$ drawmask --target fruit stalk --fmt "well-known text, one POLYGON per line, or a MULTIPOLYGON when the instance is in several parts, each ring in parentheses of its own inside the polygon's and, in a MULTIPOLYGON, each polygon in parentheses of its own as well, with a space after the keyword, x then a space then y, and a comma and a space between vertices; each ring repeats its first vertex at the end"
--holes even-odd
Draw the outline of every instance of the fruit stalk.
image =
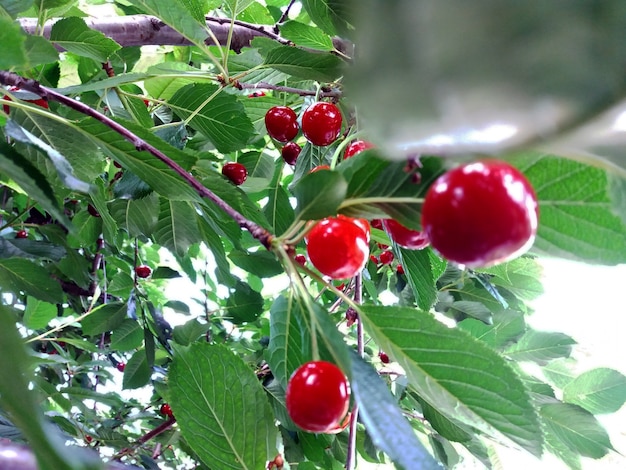
POLYGON ((146 151, 163 162, 173 170, 182 178, 201 196, 209 199, 240 225, 240 227, 245 228, 266 248, 270 249, 272 235, 262 227, 243 216, 222 199, 203 185, 183 168, 158 149, 142 139, 118 123, 85 104, 63 95, 49 88, 43 86, 35 80, 27 79, 8 71, 0 71, 0 83, 11 86, 15 86, 38 95, 45 99, 58 102, 88 116, 92 117, 113 130, 133 144, 138 151, 146 151))

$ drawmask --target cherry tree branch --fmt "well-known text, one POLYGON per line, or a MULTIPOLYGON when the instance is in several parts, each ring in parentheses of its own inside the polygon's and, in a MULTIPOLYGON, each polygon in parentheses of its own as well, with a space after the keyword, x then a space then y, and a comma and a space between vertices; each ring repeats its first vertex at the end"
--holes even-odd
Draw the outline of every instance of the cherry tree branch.
POLYGON ((202 197, 209 199, 242 227, 246 229, 269 250, 272 236, 267 230, 248 219, 203 185, 181 166, 158 149, 136 135, 120 124, 85 104, 63 95, 49 88, 40 85, 36 80, 26 79, 14 73, 6 71, 0 71, 0 83, 11 86, 16 86, 22 89, 36 94, 47 100, 56 101, 77 111, 93 118, 115 131, 125 139, 133 144, 138 151, 146 151, 163 162, 173 170, 202 197))
MULTIPOLYGON (((146 15, 131 15, 127 16, 96 18, 83 18, 90 28, 101 32, 122 46, 167 45, 178 46, 191 45, 192 43, 178 32, 154 16, 146 15)), ((285 44, 292 44, 276 33, 267 25, 257 25, 236 20, 233 28, 230 46, 235 52, 239 52, 246 47, 250 47, 252 40, 256 37, 267 37, 285 44)), ((214 17, 207 17, 207 26, 221 45, 227 45, 231 19, 214 17)), ((29 34, 39 34, 37 18, 20 18, 18 21, 23 30, 29 34)), ((340 38, 333 38, 334 48, 345 55, 352 56, 352 44, 340 38)), ((53 24, 61 18, 46 21, 41 32, 45 38, 49 38, 53 24)), ((213 44, 212 40, 208 34, 206 44, 213 44)))
POLYGON ((265 82, 260 82, 256 83, 240 83, 239 85, 241 89, 248 89, 253 90, 260 89, 264 89, 288 93, 297 94, 301 96, 315 96, 339 99, 342 95, 342 91, 336 88, 322 87, 322 88, 318 95, 315 90, 308 90, 285 86, 276 85, 265 82))

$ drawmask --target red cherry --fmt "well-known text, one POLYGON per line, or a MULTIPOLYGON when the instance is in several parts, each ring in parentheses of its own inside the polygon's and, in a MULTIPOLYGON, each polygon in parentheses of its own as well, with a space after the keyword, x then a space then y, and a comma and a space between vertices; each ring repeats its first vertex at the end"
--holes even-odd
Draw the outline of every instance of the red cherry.
POLYGON ((398 264, 396 270, 397 274, 402 275, 406 274, 405 273, 403 266, 400 264, 398 264))
POLYGON ((378 355, 379 355, 379 358, 383 364, 387 364, 390 362, 390 358, 389 357, 385 352, 381 351, 380 351, 378 355))
POLYGON ((429 242, 428 238, 424 232, 409 229, 395 220, 393 219, 384 219, 382 222, 384 228, 392 240, 398 245, 408 249, 420 250, 428 246, 429 242))
POLYGON ((379 257, 380 261, 383 265, 391 264, 394 259, 394 255, 393 252, 389 251, 385 251, 381 253, 379 257))
POLYGON ((344 155, 344 159, 350 158, 367 149, 373 148, 375 146, 371 143, 366 141, 360 140, 355 140, 349 144, 345 151, 344 155))
POLYGON ((84 440, 85 438, 85 440, 88 444, 92 442, 93 441, 93 437, 90 435, 85 435, 84 440))
POLYGON ((100 213, 97 210, 92 204, 88 204, 87 211, 88 209, 88 213, 94 217, 101 217, 100 213))
POLYGON ((342 117, 341 113, 337 106, 331 103, 323 102, 317 102, 312 105, 303 113, 302 120, 302 130, 304 135, 312 144, 320 146, 327 146, 336 140, 341 131, 342 117))
POLYGON ((337 427, 349 409, 350 392, 349 385, 342 371, 334 364, 323 361, 312 361, 302 365, 293 373, 287 385, 285 401, 288 414, 296 425, 309 432, 323 433, 337 427))
POLYGON ((169 417, 173 417, 173 413, 170 405, 166 403, 165 403, 160 406, 160 410, 159 410, 162 415, 169 417))
MULTIPOLYGON (((31 103, 46 109, 50 109, 47 100, 41 98, 33 100, 25 100, 26 102, 31 103)), ((6 114, 10 114, 10 108, 8 105, 4 105, 3 110, 6 114)), ((13 86, 8 89, 12 92, 21 90, 17 87, 13 86)), ((3 99, 11 101, 11 97, 7 95, 3 95, 3 99)))
POLYGON ((304 255, 300 254, 299 254, 294 257, 296 262, 303 266, 305 266, 306 262, 306 258, 304 255))
POLYGON ((382 220, 380 219, 373 219, 370 223, 371 227, 374 228, 381 230, 383 229, 382 220))
POLYGON ((20 239, 24 239, 28 237, 28 234, 26 230, 20 230, 16 232, 16 238, 20 239))
POLYGON ((366 240, 369 244, 371 231, 369 222, 365 219, 361 218, 353 218, 345 216, 340 214, 336 218, 347 220, 355 224, 360 227, 363 231, 366 237, 366 240))
POLYGON ((318 165, 310 170, 310 173, 316 172, 322 170, 330 170, 330 166, 328 165, 318 165))
POLYGON ((376 256, 372 255, 370 255, 370 257, 369 257, 371 262, 377 265, 378 265, 379 261, 379 260, 376 256))
POLYGON ((262 91, 256 91, 248 95, 248 98, 253 98, 266 96, 266 94, 262 91))
POLYGON ((269 136, 280 142, 287 142, 292 140, 296 137, 298 130, 297 115, 291 108, 284 106, 275 106, 268 110, 265 116, 265 124, 269 136))
POLYGON ((301 147, 297 143, 293 142, 288 142, 281 150, 281 155, 283 159, 287 164, 291 165, 295 165, 299 155, 301 151, 301 147))
POLYGON ((362 227, 355 223, 349 217, 329 217, 317 223, 308 234, 307 245, 307 253, 312 264, 323 274, 335 279, 342 279, 352 277, 362 270, 369 254, 369 249, 365 233, 362 227))
POLYGON ((240 163, 231 162, 225 164, 222 169, 222 174, 229 179, 233 183, 238 186, 244 183, 247 178, 247 170, 245 166, 240 163))
POLYGON ((499 160, 484 160, 460 166, 440 176, 428 190, 422 209, 422 226, 434 249, 448 260, 471 267, 486 267, 515 258, 526 251, 533 244, 538 224, 538 209, 537 198, 531 185, 521 172, 507 163, 499 160))
POLYGON ((152 271, 150 267, 145 265, 140 265, 142 266, 137 266, 135 269, 136 276, 140 278, 147 278, 151 275, 152 271))
POLYGON ((389 247, 389 245, 383 244, 378 242, 377 245, 379 249, 384 250, 388 249, 389 247))
POLYGON ((126 364, 122 362, 118 362, 116 366, 117 370, 121 372, 124 372, 126 364))
POLYGON ((146 107, 149 107, 150 103, 150 100, 146 99, 143 99, 143 102, 146 107))

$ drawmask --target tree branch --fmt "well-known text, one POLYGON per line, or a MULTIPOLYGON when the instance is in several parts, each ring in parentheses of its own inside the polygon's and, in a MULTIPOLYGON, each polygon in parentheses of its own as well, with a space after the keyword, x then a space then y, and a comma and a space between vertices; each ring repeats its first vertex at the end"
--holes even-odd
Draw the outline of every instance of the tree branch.
MULTIPOLYGON (((101 32, 122 46, 167 45, 178 46, 191 45, 192 43, 179 33, 157 18, 149 15, 131 15, 115 17, 95 18, 83 18, 90 28, 101 32)), ((236 21, 232 32, 231 49, 237 52, 251 45, 251 41, 256 37, 268 37, 287 45, 289 42, 272 31, 269 25, 257 25, 236 21)), ((207 26, 221 44, 226 46, 231 19, 207 17, 207 26)), ((38 34, 37 26, 38 22, 37 18, 20 18, 18 21, 23 30, 29 34, 38 34)), ((352 56, 352 44, 348 41, 338 38, 333 38, 334 47, 343 54, 348 56, 352 56)), ((43 29, 43 36, 49 39, 52 26, 58 19, 52 19, 45 23, 43 29)), ((206 44, 212 44, 212 40, 207 33, 206 44)))
POLYGON ((268 249, 270 249, 272 236, 267 230, 248 219, 233 208, 221 198, 204 186, 187 171, 161 151, 127 129, 122 125, 85 104, 63 95, 49 88, 40 85, 36 80, 26 79, 14 73, 6 71, 0 71, 0 83, 11 86, 16 86, 22 89, 36 94, 47 100, 52 100, 60 103, 97 120, 113 130, 135 146, 138 151, 146 151, 159 159, 172 169, 183 179, 201 196, 210 200, 241 226, 247 230, 268 249))

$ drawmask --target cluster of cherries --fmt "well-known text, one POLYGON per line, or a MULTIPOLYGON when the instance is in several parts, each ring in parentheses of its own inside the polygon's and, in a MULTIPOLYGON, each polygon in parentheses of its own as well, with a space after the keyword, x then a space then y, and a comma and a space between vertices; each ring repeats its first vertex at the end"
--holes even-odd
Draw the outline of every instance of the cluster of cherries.
MULTIPOLYGON (((428 190, 422 208, 421 221, 422 231, 413 230, 392 219, 382 219, 382 226, 395 244, 407 249, 422 249, 429 245, 447 260, 473 268, 487 267, 510 260, 524 253, 533 243, 537 229, 539 212, 536 195, 531 185, 521 172, 506 162, 488 159, 459 166, 441 175, 428 190)), ((298 426, 310 432, 331 432, 339 426, 349 407, 349 385, 343 373, 336 365, 323 361, 314 361, 303 365, 294 372, 287 386, 286 404, 289 415, 298 426)), ((370 227, 367 220, 338 215, 321 220, 313 226, 306 237, 308 258, 316 269, 332 279, 342 279, 354 276, 364 268, 369 256, 370 227)), ((383 363, 389 362, 389 357, 381 352, 380 358, 383 363)))

